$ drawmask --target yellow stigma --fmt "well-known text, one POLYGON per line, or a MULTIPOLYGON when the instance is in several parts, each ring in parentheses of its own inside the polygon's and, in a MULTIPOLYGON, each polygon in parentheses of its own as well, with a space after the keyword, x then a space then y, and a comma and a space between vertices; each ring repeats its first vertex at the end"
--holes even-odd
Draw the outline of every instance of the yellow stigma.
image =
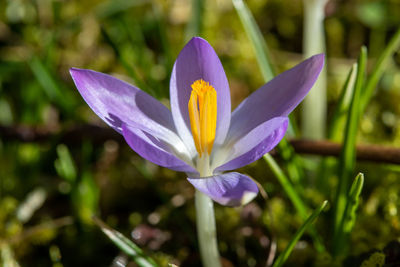
POLYGON ((216 130, 217 108, 217 95, 215 89, 207 82, 201 79, 195 81, 191 86, 192 90, 188 106, 189 115, 192 133, 195 145, 200 157, 206 151, 210 156, 212 149, 216 130))

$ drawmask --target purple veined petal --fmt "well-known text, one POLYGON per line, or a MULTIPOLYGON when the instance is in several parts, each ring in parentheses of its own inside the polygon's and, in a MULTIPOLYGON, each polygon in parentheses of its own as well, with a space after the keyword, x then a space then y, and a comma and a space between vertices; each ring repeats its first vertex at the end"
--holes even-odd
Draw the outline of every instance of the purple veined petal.
POLYGON ((277 117, 263 123, 238 140, 233 140, 222 149, 223 153, 215 153, 216 157, 221 157, 222 159, 215 158, 216 163, 212 163, 217 167, 214 172, 220 172, 240 168, 257 160, 276 146, 285 135, 288 125, 288 117, 277 117), (218 167, 220 161, 223 160, 222 165, 218 167), (224 154, 229 156, 224 156, 224 154))
POLYGON ((230 121, 231 105, 229 85, 222 65, 217 55, 208 42, 201 38, 195 37, 190 40, 180 53, 174 65, 171 76, 170 87, 170 95, 171 109, 175 125, 178 133, 187 146, 190 147, 192 152, 196 153, 190 126, 188 107, 190 96, 192 90, 191 86, 194 81, 201 79, 209 83, 213 86, 217 93, 217 122, 216 135, 214 143, 216 145, 223 144, 229 127, 230 121))
POLYGON ((175 155, 175 151, 167 144, 158 138, 146 132, 139 128, 133 127, 126 124, 122 124, 122 133, 126 141, 130 147, 142 157, 160 166, 168 168, 176 171, 180 171, 190 173, 196 173, 197 171, 190 165, 179 158, 175 155))
POLYGON ((142 125, 163 132, 165 136, 172 135, 176 132, 171 113, 169 109, 163 105, 157 100, 139 89, 127 83, 108 75, 90 70, 71 68, 70 72, 78 90, 84 99, 93 111, 110 126, 120 133, 122 133, 122 124, 125 123, 131 125, 142 125))
POLYGON ((202 178, 188 178, 188 181, 198 190, 203 193, 207 195, 216 202, 222 205, 230 206, 234 206, 245 205, 257 196, 259 190, 255 182, 249 177, 245 175, 235 172, 228 173, 202 178))
POLYGON ((232 113, 230 129, 227 138, 239 138, 259 125, 274 117, 287 116, 304 98, 316 81, 324 64, 324 55, 320 54, 311 57, 289 70, 282 73, 250 95, 232 113))

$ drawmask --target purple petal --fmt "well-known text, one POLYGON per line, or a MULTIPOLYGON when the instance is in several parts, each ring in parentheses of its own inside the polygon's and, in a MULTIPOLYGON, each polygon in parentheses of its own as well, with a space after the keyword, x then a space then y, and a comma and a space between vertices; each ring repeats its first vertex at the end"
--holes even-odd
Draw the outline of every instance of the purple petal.
MULTIPOLYGON (((231 145, 228 144, 226 148, 222 149, 228 157, 224 162, 224 164, 218 167, 219 163, 213 163, 213 165, 217 167, 214 171, 219 172, 240 168, 257 160, 276 146, 284 136, 288 125, 288 117, 277 117, 263 123, 241 138, 235 141, 233 140, 231 145)), ((223 158, 225 156, 216 154, 215 157, 223 158)))
POLYGON ((109 125, 122 134, 122 124, 141 126, 154 129, 163 132, 165 136, 175 133, 175 128, 170 110, 154 98, 137 88, 127 83, 108 75, 90 70, 72 68, 70 71, 72 77, 81 95, 94 112, 109 125))
POLYGON ((207 195, 216 202, 222 205, 235 206, 244 205, 251 201, 258 193, 258 188, 256 184, 252 179, 245 175, 235 172, 228 173, 202 178, 188 178, 188 181, 198 190, 203 193, 207 195))
POLYGON ((123 124, 122 127, 122 133, 126 141, 130 147, 142 157, 160 166, 168 168, 176 171, 180 171, 190 173, 196 173, 197 171, 191 166, 187 163, 177 157, 175 147, 172 147, 163 141, 147 132, 137 128, 123 124))
POLYGON ((191 92, 191 86, 194 81, 201 79, 209 83, 213 86, 217 93, 217 121, 216 136, 214 144, 218 145, 224 142, 230 123, 230 119, 231 107, 229 85, 222 65, 218 57, 212 47, 203 38, 195 37, 190 40, 180 53, 174 65, 171 77, 170 86, 170 93, 171 109, 176 128, 183 141, 195 153, 195 148, 190 128, 190 123, 188 111, 188 104, 191 92))
POLYGON ((302 101, 317 79, 320 72, 324 64, 324 54, 318 54, 304 61, 293 68, 279 75, 256 91, 247 98, 236 108, 232 114, 230 129, 229 128, 228 138, 239 138, 259 125, 275 117, 285 117, 302 101))

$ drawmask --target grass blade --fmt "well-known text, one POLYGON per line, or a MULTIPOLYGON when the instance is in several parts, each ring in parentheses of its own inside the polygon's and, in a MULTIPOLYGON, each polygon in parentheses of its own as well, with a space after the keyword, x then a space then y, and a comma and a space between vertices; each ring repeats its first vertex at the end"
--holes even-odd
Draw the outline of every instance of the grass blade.
MULTIPOLYGON (((272 64, 269 50, 267 45, 263 38, 262 34, 256 22, 249 9, 243 0, 232 0, 234 6, 238 14, 247 35, 253 47, 260 70, 265 82, 267 82, 273 78, 276 74, 272 64)), ((297 127, 292 121, 291 116, 289 116, 290 122, 288 129, 288 134, 295 135, 297 127)))
MULTIPOLYGON (((267 45, 264 40, 261 31, 256 23, 254 18, 245 3, 241 0, 233 0, 233 3, 236 10, 249 39, 254 49, 260 70, 265 82, 267 82, 275 76, 275 72, 273 68, 271 63, 269 51, 267 45)), ((299 160, 290 160, 288 164, 290 167, 290 172, 296 176, 292 180, 300 180, 300 176, 303 172, 302 168, 299 164, 299 160)), ((279 149, 282 154, 289 155, 293 154, 290 146, 287 141, 283 139, 278 146, 279 149)), ((290 125, 288 131, 294 132, 295 127, 290 119, 290 125)), ((291 157, 295 159, 297 157, 291 157)))
POLYGON ((343 232, 346 233, 350 233, 352 229, 354 226, 356 219, 356 211, 358 207, 359 203, 359 198, 363 187, 364 179, 364 174, 360 173, 356 176, 356 177, 354 181, 350 190, 348 201, 348 204, 346 208, 346 214, 343 221, 343 232))
MULTIPOLYGON (((343 129, 345 126, 346 120, 350 106, 352 97, 354 92, 354 85, 358 66, 356 62, 350 70, 347 77, 342 90, 336 107, 334 111, 330 125, 328 129, 328 138, 334 141, 339 142, 343 139, 343 129)), ((336 159, 330 158, 324 158, 321 162, 318 171, 318 188, 327 195, 330 190, 329 186, 327 182, 334 171, 334 167, 337 161, 336 159)))
POLYGON ((28 63, 31 69, 37 80, 42 87, 49 98, 51 100, 58 100, 61 96, 61 89, 59 88, 57 84, 52 77, 52 76, 38 57, 34 56, 28 63))
POLYGON ((109 239, 118 247, 133 259, 138 266, 143 267, 152 267, 159 266, 152 259, 144 255, 143 251, 135 244, 129 239, 119 232, 113 229, 107 225, 97 217, 93 217, 94 222, 100 227, 104 234, 106 234, 109 239))
POLYGON ((337 106, 334 112, 328 133, 328 138, 335 141, 340 141, 340 138, 343 132, 342 127, 345 123, 346 116, 348 112, 351 102, 352 97, 354 93, 354 87, 357 70, 358 66, 356 62, 352 67, 346 79, 345 83, 341 92, 337 106))
POLYGON ((105 19, 116 14, 120 12, 122 12, 134 7, 145 4, 150 2, 147 0, 110 0, 106 2, 103 2, 95 7, 94 12, 99 19, 105 19))
MULTIPOLYGON (((152 95, 153 96, 157 96, 157 93, 150 87, 145 83, 142 80, 139 76, 135 69, 132 65, 130 61, 129 63, 124 56, 120 51, 124 51, 111 35, 109 30, 106 26, 102 26, 101 31, 102 35, 105 40, 110 46, 112 48, 116 55, 116 57, 119 62, 124 68, 129 76, 133 79, 135 85, 136 85, 144 91, 152 95)), ((122 32, 126 33, 125 28, 124 30, 121 26, 121 32, 122 32)))
MULTIPOLYGON (((354 169, 356 158, 356 152, 355 147, 356 143, 356 139, 360 117, 361 94, 365 79, 365 75, 367 56, 367 51, 366 47, 362 47, 358 62, 358 67, 356 81, 347 121, 344 136, 343 147, 339 161, 339 182, 335 199, 334 212, 334 241, 340 236, 340 227, 345 211, 349 189, 349 181, 354 169)), ((333 250, 337 252, 340 248, 340 245, 337 240, 334 244, 333 250)))
MULTIPOLYGON (((296 210, 303 219, 306 220, 308 213, 309 208, 303 202, 293 186, 288 178, 276 162, 271 155, 267 153, 263 157, 280 183, 286 193, 293 204, 296 210)), ((321 252, 325 250, 325 248, 318 235, 318 234, 314 228, 310 228, 310 232, 313 238, 316 249, 321 252)))
POLYGON ((283 160, 291 181, 295 186, 298 192, 301 192, 298 190, 302 190, 301 184, 302 180, 305 175, 304 171, 302 167, 302 159, 294 150, 292 146, 287 140, 285 137, 284 139, 282 139, 277 148, 283 160))
POLYGON ((189 41, 192 37, 201 35, 200 34, 202 29, 202 18, 203 14, 204 6, 203 0, 192 0, 191 11, 191 18, 188 24, 187 25, 185 36, 186 41, 189 41))
POLYGON ((362 97, 361 102, 361 112, 363 112, 373 95, 377 84, 379 81, 390 58, 396 51, 400 45, 400 27, 382 53, 378 59, 365 86, 365 90, 362 97))
POLYGON ((302 218, 306 218, 307 216, 307 211, 308 209, 299 196, 288 178, 270 154, 265 154, 263 157, 282 186, 284 190, 293 204, 295 208, 302 218))
POLYGON ((71 183, 75 182, 77 175, 76 167, 71 155, 67 146, 63 144, 59 144, 56 149, 57 151, 58 158, 54 161, 55 168, 59 176, 71 183))
MULTIPOLYGON (((266 83, 275 76, 275 72, 272 67, 268 48, 264 40, 260 30, 256 23, 254 18, 243 0, 232 0, 235 8, 254 49, 260 70, 266 83)), ((296 210, 304 220, 306 219, 308 214, 308 209, 303 202, 288 178, 280 168, 273 158, 267 153, 264 158, 276 176, 295 207, 296 210)), ((303 173, 303 170, 296 155, 293 155, 293 150, 285 138, 283 139, 278 146, 279 149, 282 154, 287 156, 287 161, 290 168, 290 173, 295 176, 292 177, 295 182, 300 180, 303 173)), ((323 245, 319 240, 319 237, 314 228, 311 233, 314 239, 314 243, 318 251, 322 251, 325 249, 323 245)))
POLYGON ((233 4, 237 12, 245 30, 247 35, 250 40, 255 52, 256 58, 260 68, 263 77, 266 82, 272 79, 276 75, 271 64, 268 47, 264 41, 262 34, 259 28, 256 23, 254 18, 245 3, 241 0, 233 0, 233 4))
POLYGON ((294 247, 301 237, 306 230, 306 229, 310 227, 311 225, 317 218, 327 205, 328 201, 325 200, 318 209, 315 210, 308 218, 298 230, 285 249, 279 256, 273 265, 273 267, 279 267, 283 265, 291 253, 294 247))
POLYGON ((358 207, 359 203, 359 198, 362 190, 364 179, 364 175, 361 173, 359 173, 354 180, 349 193, 345 210, 343 218, 338 231, 334 238, 334 256, 345 250, 346 246, 346 239, 350 233, 354 226, 356 219, 356 211, 358 207))
POLYGON ((54 76, 49 70, 49 69, 38 56, 33 56, 28 62, 28 64, 37 81, 40 85, 49 99, 49 100, 53 101, 60 107, 65 111, 70 110, 73 102, 69 94, 67 94, 60 84, 53 78, 54 76))

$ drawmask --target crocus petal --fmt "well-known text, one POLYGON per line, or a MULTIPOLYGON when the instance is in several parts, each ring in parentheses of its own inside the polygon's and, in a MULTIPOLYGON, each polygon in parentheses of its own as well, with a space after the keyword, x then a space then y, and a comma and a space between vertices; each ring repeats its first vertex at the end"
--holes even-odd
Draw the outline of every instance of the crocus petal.
MULTIPOLYGON (((216 160, 225 158, 223 165, 216 168, 214 172, 219 172, 236 169, 242 167, 255 161, 262 157, 266 153, 267 153, 278 144, 285 134, 288 124, 288 117, 276 117, 260 125, 238 140, 234 141, 231 145, 229 144, 224 148, 222 153, 216 153, 215 158, 216 160)), ((218 166, 218 162, 212 164, 218 166)))
POLYGON ((164 135, 173 135, 175 132, 175 128, 170 110, 154 98, 137 88, 127 83, 108 75, 90 70, 72 68, 70 72, 78 90, 84 99, 94 112, 109 125, 120 133, 122 133, 122 124, 141 126, 154 129, 163 132, 164 135))
POLYGON ((176 171, 180 171, 190 173, 195 173, 197 172, 193 167, 176 156, 175 147, 172 146, 175 144, 168 144, 158 138, 147 132, 139 128, 136 128, 126 124, 122 124, 122 133, 128 145, 142 157, 160 166, 168 168, 176 171))
POLYGON ((192 153, 195 154, 196 152, 190 128, 190 124, 188 108, 188 104, 192 88, 191 87, 192 83, 197 80, 202 79, 214 87, 217 93, 217 122, 216 135, 214 145, 218 145, 223 143, 229 127, 231 107, 229 85, 222 65, 218 57, 212 47, 203 38, 195 37, 190 40, 180 53, 174 65, 171 76, 170 87, 170 95, 171 109, 176 128, 180 136, 187 146, 191 148, 192 153))
POLYGON ((245 175, 235 172, 228 173, 202 178, 188 178, 188 181, 198 190, 203 193, 207 195, 216 202, 222 205, 235 206, 244 205, 251 201, 258 193, 258 188, 255 182, 249 177, 245 175))
POLYGON ((293 68, 279 75, 256 91, 243 101, 234 111, 232 115, 230 128, 228 134, 228 138, 239 138, 259 125, 269 120, 274 117, 283 116, 287 116, 303 99, 316 81, 324 63, 324 54, 318 54, 304 61, 293 68))

